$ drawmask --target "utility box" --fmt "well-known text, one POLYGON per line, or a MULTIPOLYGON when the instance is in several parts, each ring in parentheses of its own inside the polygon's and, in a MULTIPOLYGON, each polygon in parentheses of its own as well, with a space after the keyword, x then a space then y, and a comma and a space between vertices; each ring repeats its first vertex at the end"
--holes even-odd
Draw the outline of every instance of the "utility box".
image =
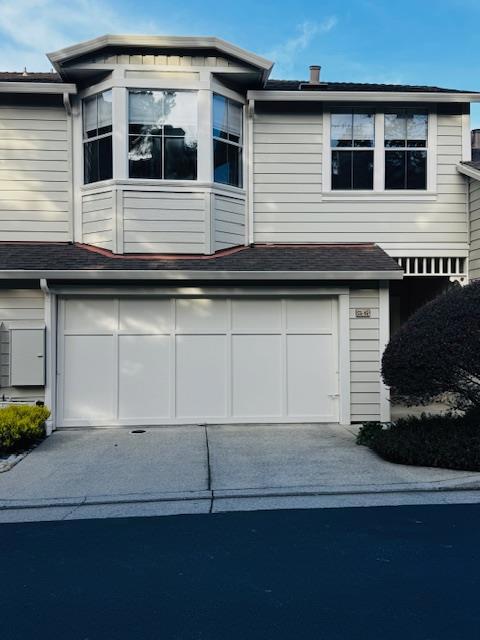
POLYGON ((30 386, 43 386, 45 383, 45 326, 37 324, 22 326, 14 326, 4 323, 3 330, 7 333, 9 374, 9 386, 13 387, 30 386))

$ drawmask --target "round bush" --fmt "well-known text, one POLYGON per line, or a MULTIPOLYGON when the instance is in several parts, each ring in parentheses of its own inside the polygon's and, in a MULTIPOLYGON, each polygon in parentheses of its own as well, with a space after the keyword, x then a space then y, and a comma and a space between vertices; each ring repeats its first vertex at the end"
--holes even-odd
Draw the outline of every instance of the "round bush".
POLYGON ((44 425, 51 413, 46 406, 10 405, 0 409, 0 454, 22 451, 28 448, 45 437, 45 429, 44 425))

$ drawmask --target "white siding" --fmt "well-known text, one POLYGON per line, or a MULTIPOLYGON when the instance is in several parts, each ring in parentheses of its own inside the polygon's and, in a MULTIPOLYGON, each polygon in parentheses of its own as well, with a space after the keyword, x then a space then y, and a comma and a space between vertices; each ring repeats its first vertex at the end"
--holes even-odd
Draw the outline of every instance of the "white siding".
MULTIPOLYGON (((456 163, 461 160, 462 127, 460 115, 448 115, 440 113, 437 117, 437 196, 434 201, 408 200, 385 200, 375 194, 368 200, 356 197, 354 193, 345 200, 328 201, 322 194, 322 114, 311 109, 307 112, 281 110, 268 112, 264 106, 261 112, 255 114, 254 125, 254 233, 256 242, 375 242, 387 249, 401 244, 405 249, 414 249, 418 246, 441 249, 446 243, 452 248, 467 249, 466 191, 464 178, 456 171, 456 163)), ((429 162, 434 161, 435 155, 431 149, 429 162)))
MULTIPOLYGON (((19 327, 24 326, 34 320, 44 320, 44 294, 39 290, 11 289, 0 289, 0 326, 4 321, 19 327)), ((8 335, 6 331, 0 330, 0 400, 20 399, 30 400, 34 401, 43 399, 44 395, 43 388, 37 388, 20 387, 14 388, 8 387, 9 381, 9 346, 8 335)))
POLYGON ((470 240, 469 265, 469 279, 476 279, 480 278, 480 182, 470 178, 470 207, 470 240))
POLYGON ((123 191, 123 229, 124 252, 179 253, 204 253, 205 243, 205 223, 206 195, 201 192, 190 192, 142 191, 123 191))
POLYGON ((69 157, 69 137, 65 109, 50 103, 36 106, 34 98, 13 103, 10 97, 2 97, 0 101, 0 236, 3 241, 67 241, 71 239, 70 191, 71 187, 71 177, 69 157))
POLYGON ((355 422, 380 420, 380 353, 379 330, 379 294, 378 289, 352 289, 350 293, 350 341, 351 373, 351 420, 355 422), (371 308, 371 318, 355 318, 355 312, 357 308, 371 308))
POLYGON ((84 194, 82 197, 82 231, 84 243, 108 249, 113 251, 113 235, 114 231, 113 210, 113 205, 114 191, 109 188, 104 191, 98 192, 94 194, 84 194))
POLYGON ((241 245, 245 244, 245 197, 234 197, 219 195, 213 195, 214 243, 214 250, 216 251, 230 247, 241 245))

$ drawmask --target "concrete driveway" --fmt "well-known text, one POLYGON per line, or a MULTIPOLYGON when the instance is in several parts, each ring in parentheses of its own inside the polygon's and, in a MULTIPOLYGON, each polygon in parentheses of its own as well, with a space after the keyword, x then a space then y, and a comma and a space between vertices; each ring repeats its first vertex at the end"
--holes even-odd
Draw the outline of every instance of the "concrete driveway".
POLYGON ((146 428, 145 433, 133 434, 129 429, 74 429, 57 431, 11 470, 0 475, 0 521, 26 519, 30 511, 36 520, 51 517, 93 517, 100 514, 128 515, 136 504, 134 513, 179 513, 250 508, 271 508, 284 505, 286 498, 296 498, 295 506, 309 506, 323 497, 323 506, 337 506, 347 498, 350 504, 361 496, 400 495, 441 490, 480 489, 480 474, 391 464, 382 460, 366 448, 355 445, 354 428, 331 425, 296 425, 277 425, 199 426, 146 428))

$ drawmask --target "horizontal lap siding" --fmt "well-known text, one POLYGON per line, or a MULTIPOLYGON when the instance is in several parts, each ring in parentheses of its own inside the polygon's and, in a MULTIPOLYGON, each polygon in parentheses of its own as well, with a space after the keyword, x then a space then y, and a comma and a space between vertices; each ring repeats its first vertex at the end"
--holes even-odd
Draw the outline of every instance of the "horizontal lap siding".
POLYGON ((356 422, 374 420, 380 420, 380 353, 379 330, 379 294, 378 289, 350 289, 350 331, 351 383, 351 420, 356 422), (371 312, 371 318, 355 318, 355 312, 357 308, 369 308, 371 312))
POLYGON ((114 194, 113 190, 109 189, 104 192, 93 194, 83 195, 82 200, 82 226, 83 242, 95 246, 113 250, 113 202, 114 194))
POLYGON ((204 253, 205 247, 205 193, 187 192, 124 191, 123 197, 124 253, 148 252, 157 253, 204 253))
POLYGON ((437 119, 437 199, 433 201, 382 201, 378 196, 368 200, 355 200, 355 195, 344 201, 328 201, 322 194, 322 114, 318 113, 268 113, 263 106, 264 111, 255 115, 254 126, 254 233, 256 242, 376 242, 387 249, 399 243, 412 250, 418 245, 436 247, 448 243, 462 249, 467 247, 466 190, 464 179, 455 169, 462 156, 462 137, 461 116, 438 114, 437 119))
MULTIPOLYGON (((12 323, 13 326, 19 327, 27 325, 33 320, 44 320, 44 296, 40 290, 0 289, 0 325, 4 322, 12 323)), ((8 334, 3 328, 0 332, 0 400, 4 399, 40 400, 44 397, 43 389, 19 387, 15 388, 9 387, 9 345, 8 334)))
POLYGON ((2 240, 19 241, 66 241, 71 240, 70 205, 71 176, 69 154, 69 142, 65 109, 60 107, 6 103, 0 100, 0 236, 2 240))
POLYGON ((469 269, 469 275, 471 279, 476 279, 480 278, 480 182, 471 178, 470 183, 470 242, 469 269))
POLYGON ((241 245, 245 244, 245 199, 218 195, 214 195, 213 213, 214 227, 214 250, 216 251, 230 247, 241 245))

